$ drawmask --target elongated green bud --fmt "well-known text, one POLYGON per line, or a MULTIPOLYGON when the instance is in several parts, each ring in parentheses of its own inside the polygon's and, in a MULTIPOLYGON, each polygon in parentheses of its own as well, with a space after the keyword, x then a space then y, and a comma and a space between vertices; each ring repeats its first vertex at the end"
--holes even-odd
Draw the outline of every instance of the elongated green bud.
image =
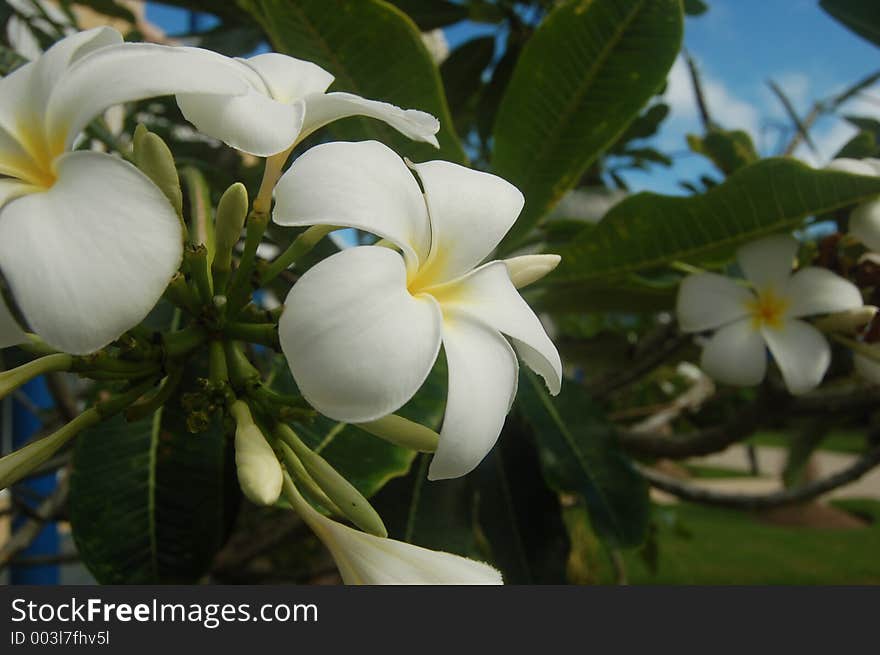
POLYGON ((182 193, 179 179, 173 156, 169 148, 159 136, 145 130, 139 134, 136 129, 134 144, 134 159, 139 169, 150 178, 168 199, 179 216, 182 216, 182 193))
POLYGON ((371 422, 354 424, 369 433, 396 445, 421 452, 431 453, 436 451, 439 441, 438 433, 420 424, 397 415, 392 414, 371 422))
POLYGON ((74 360, 71 355, 60 353, 47 355, 11 370, 0 373, 0 398, 4 397, 30 380, 45 373, 71 370, 74 360))
POLYGON ((292 476, 302 485, 305 490, 314 500, 328 510, 339 516, 345 515, 317 484, 307 471, 290 446, 282 441, 279 444, 283 457, 285 466, 292 476))
POLYGON ((283 478, 283 471, 274 452, 257 425, 253 421, 251 413, 247 405, 241 401, 235 401, 230 408, 230 412, 236 421, 235 446, 235 457, 238 479, 244 495, 257 505, 271 505, 280 497, 283 478))
POLYGON ((289 426, 282 424, 276 424, 275 435, 292 449, 311 477, 348 519, 364 531, 382 537, 387 537, 387 530, 381 518, 363 495, 319 455, 309 449, 289 426))
POLYGON ((854 335, 859 333, 872 321, 878 310, 877 307, 867 305, 865 306, 834 313, 816 320, 814 322, 815 327, 824 332, 837 332, 843 334, 854 335))
POLYGON ((217 288, 222 290, 225 286, 226 278, 231 270, 232 253, 235 245, 240 240, 248 210, 249 201, 247 191, 243 184, 235 183, 224 192, 218 204, 215 221, 215 238, 216 250, 213 265, 213 271, 216 279, 219 274, 225 274, 222 286, 218 284, 217 288))
POLYGON ((49 436, 33 442, 5 456, 0 459, 0 489, 11 486, 26 476, 57 452, 76 435, 83 430, 98 423, 102 418, 95 408, 87 410, 49 436))

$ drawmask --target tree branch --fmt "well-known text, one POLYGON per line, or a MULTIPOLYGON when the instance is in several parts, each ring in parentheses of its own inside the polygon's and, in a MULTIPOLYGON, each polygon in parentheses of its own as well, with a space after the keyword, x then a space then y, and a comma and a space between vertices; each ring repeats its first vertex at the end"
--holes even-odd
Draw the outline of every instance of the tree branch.
POLYGON ((650 469, 637 465, 640 472, 652 486, 685 500, 710 505, 743 509, 763 509, 808 501, 857 480, 880 463, 880 447, 875 447, 848 467, 835 474, 800 487, 786 489, 768 494, 735 494, 720 492, 695 486, 650 469))

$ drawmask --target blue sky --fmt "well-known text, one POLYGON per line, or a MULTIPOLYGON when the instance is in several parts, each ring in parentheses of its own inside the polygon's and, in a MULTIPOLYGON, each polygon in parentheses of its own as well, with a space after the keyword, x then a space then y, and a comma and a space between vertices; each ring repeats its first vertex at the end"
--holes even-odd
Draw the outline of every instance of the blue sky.
MULTIPOLYGON (((880 68, 880 49, 849 32, 819 9, 818 0, 706 0, 711 9, 699 18, 687 18, 685 44, 700 67, 711 113, 724 128, 748 130, 762 154, 773 154, 780 136, 773 126, 785 120, 781 107, 765 82, 771 77, 785 90, 802 116, 808 112, 814 100, 827 97, 880 68)), ((716 173, 703 157, 686 153, 685 134, 701 132, 687 71, 681 60, 672 69, 666 99, 673 110, 655 143, 676 156, 673 169, 654 167, 645 173, 635 172, 625 176, 634 190, 650 190, 666 193, 682 193, 677 181, 716 173)), ((817 122, 813 134, 820 154, 815 155, 802 146, 795 154, 815 165, 823 165, 855 132, 844 120, 830 116, 817 122)), ((148 16, 171 34, 186 29, 186 18, 180 10, 153 5, 148 8, 148 16)), ((880 86, 844 106, 843 112, 880 117, 880 86)), ((445 31, 452 47, 494 28, 464 22, 445 31)))

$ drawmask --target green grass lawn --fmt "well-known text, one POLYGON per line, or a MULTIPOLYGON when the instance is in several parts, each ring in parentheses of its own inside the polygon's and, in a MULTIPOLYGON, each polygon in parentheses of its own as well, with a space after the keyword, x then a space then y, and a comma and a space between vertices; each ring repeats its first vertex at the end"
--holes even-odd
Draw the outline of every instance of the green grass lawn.
POLYGON ((639 550, 624 553, 630 584, 880 584, 880 502, 871 500, 847 500, 835 504, 840 507, 872 519, 872 525, 861 529, 839 530, 779 526, 766 523, 752 513, 688 504, 654 507, 654 516, 657 527, 658 561, 657 571, 653 574, 639 550))

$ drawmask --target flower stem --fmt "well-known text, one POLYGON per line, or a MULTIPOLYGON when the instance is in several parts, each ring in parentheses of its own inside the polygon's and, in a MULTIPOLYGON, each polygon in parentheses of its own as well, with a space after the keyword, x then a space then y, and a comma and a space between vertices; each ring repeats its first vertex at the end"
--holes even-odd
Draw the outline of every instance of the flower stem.
POLYGON ((828 335, 837 342, 849 348, 855 353, 866 357, 875 362, 880 363, 880 349, 869 344, 854 340, 836 333, 828 335))
POLYGON ((260 284, 265 285, 286 270, 298 260, 312 250, 324 236, 340 228, 336 226, 316 225, 310 227, 298 236, 283 253, 270 264, 261 275, 260 284))
POLYGON ((22 385, 36 377, 50 372, 67 371, 73 366, 74 358, 70 355, 62 353, 48 355, 27 363, 14 369, 0 373, 0 398, 4 397, 22 385))
POLYGON ((208 257, 208 251, 204 245, 199 244, 187 247, 185 254, 185 258, 191 275, 196 284, 202 305, 206 305, 212 302, 213 295, 212 278, 209 270, 208 257))
POLYGON ((20 480, 49 458, 80 432, 114 415, 135 401, 154 384, 154 380, 150 379, 119 395, 99 403, 83 412, 51 435, 33 442, 0 459, 0 489, 8 487, 20 480))
POLYGON ((161 407, 169 399, 171 395, 178 386, 183 376, 183 367, 177 367, 170 372, 156 392, 140 403, 134 404, 128 407, 125 412, 126 420, 132 422, 145 418, 151 415, 161 407))
POLYGON ((229 315, 234 315, 246 302, 251 290, 251 277, 255 264, 256 252, 268 224, 268 213, 257 211, 255 202, 255 207, 248 218, 244 248, 239 265, 228 288, 226 310, 229 315))
POLYGON ((241 346, 238 342, 228 341, 224 341, 223 346, 226 357, 226 361, 230 380, 235 388, 245 390, 252 388, 260 383, 260 373, 249 361, 242 350, 241 346))
POLYGON ((164 333, 162 338, 165 355, 171 358, 179 357, 188 353, 202 345, 207 338, 205 331, 199 327, 191 326, 174 332, 164 333))
POLYGON ((164 293, 164 298, 176 306, 195 316, 199 314, 198 304, 184 276, 178 272, 174 275, 164 293))
POLYGON ((209 342, 209 378, 211 382, 218 385, 228 382, 229 377, 225 353, 223 347, 223 343, 218 340, 214 339, 209 342))
POLYGON ((268 346, 277 351, 280 347, 277 328, 276 324, 247 323, 229 322, 223 328, 223 333, 228 337, 234 339, 268 346))

